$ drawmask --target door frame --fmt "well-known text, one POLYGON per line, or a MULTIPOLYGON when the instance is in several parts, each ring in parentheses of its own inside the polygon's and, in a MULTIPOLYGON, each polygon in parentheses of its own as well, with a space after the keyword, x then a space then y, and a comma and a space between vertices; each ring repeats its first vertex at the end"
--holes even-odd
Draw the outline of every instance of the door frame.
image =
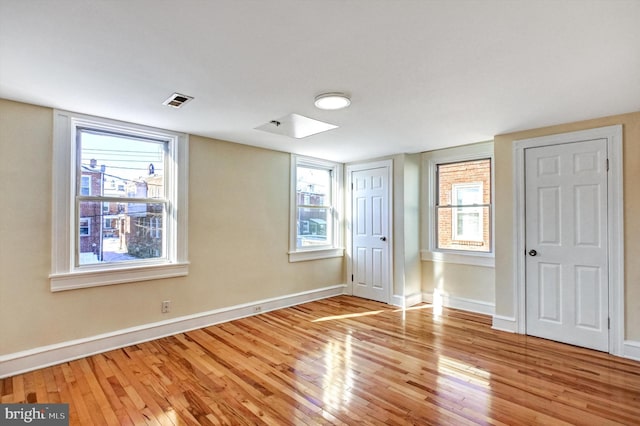
POLYGON ((513 150, 514 179, 513 183, 514 205, 513 216, 515 233, 513 243, 514 261, 514 302, 516 326, 516 333, 526 334, 526 310, 525 241, 525 149, 548 146, 597 139, 606 139, 609 171, 607 181, 608 244, 607 248, 609 268, 608 278, 609 312, 610 325, 609 334, 609 353, 619 356, 623 356, 624 340, 624 235, 623 212, 623 160, 622 125, 609 126, 514 141, 513 150))
POLYGON ((389 285, 386 304, 391 304, 394 287, 393 276, 394 242, 393 213, 393 159, 384 160, 346 165, 345 194, 345 227, 346 237, 347 275, 346 279, 347 285, 345 294, 353 295, 353 282, 351 278, 353 274, 353 232, 352 221, 353 217, 352 196, 352 172, 384 167, 387 169, 388 189, 387 193, 388 213, 387 223, 389 235, 387 237, 389 250, 388 263, 388 270, 387 277, 389 285))

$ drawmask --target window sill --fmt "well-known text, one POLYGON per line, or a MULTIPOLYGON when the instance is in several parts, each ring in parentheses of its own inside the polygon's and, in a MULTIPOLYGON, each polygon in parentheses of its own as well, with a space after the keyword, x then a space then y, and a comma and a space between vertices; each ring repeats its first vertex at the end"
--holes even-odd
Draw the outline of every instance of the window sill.
POLYGON ((289 252, 289 263, 297 262, 330 258, 340 257, 344 256, 344 248, 331 248, 329 249, 325 249, 302 251, 289 252))
POLYGON ((422 250, 421 253, 421 260, 426 261, 460 264, 493 268, 495 267, 495 256, 491 253, 472 253, 450 252, 441 252, 422 250))
POLYGON ((49 276, 50 280, 51 291, 54 292, 99 286, 125 283, 167 278, 184 276, 188 275, 188 262, 180 263, 169 263, 111 269, 106 270, 76 271, 68 273, 53 274, 49 276))

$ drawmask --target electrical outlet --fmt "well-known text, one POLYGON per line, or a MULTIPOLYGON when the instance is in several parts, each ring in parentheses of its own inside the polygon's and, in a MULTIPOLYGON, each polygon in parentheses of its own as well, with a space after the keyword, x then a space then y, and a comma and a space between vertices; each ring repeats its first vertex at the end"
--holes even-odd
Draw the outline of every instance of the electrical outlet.
POLYGON ((253 311, 255 313, 260 313, 262 311, 262 307, 260 306, 254 306, 253 311))
POLYGON ((170 311, 171 306, 171 302, 170 300, 166 300, 161 302, 161 312, 164 313, 169 313, 170 311))

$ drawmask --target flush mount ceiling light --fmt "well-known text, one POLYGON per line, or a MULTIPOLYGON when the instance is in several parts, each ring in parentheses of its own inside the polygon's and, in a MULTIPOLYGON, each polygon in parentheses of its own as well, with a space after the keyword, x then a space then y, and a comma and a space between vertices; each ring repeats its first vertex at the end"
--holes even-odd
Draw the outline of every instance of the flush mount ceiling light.
POLYGON ((330 93, 326 93, 316 96, 314 104, 317 108, 325 110, 336 110, 345 108, 349 106, 351 102, 349 97, 343 93, 332 92, 330 93))

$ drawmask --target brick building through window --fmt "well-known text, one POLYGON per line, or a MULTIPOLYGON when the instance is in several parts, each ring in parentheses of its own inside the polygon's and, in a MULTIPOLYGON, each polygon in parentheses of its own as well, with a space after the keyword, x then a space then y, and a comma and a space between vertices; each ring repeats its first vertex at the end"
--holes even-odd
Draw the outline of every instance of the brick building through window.
POLYGON ((487 252, 491 251, 490 229, 491 219, 491 159, 482 159, 481 160, 465 161, 437 165, 437 202, 436 206, 437 234, 437 248, 442 249, 487 252))

